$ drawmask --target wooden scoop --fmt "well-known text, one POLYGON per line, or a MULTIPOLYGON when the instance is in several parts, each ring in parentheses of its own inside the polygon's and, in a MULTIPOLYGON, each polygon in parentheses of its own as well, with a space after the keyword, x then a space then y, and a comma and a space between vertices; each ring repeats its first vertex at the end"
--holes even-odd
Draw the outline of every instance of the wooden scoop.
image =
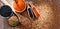
POLYGON ((40 15, 39 13, 38 13, 36 8, 34 7, 32 8, 34 13, 37 19, 40 15))
POLYGON ((36 18, 38 18, 40 15, 37 10, 37 8, 31 3, 33 2, 29 2, 30 6, 31 4, 32 10, 36 18))

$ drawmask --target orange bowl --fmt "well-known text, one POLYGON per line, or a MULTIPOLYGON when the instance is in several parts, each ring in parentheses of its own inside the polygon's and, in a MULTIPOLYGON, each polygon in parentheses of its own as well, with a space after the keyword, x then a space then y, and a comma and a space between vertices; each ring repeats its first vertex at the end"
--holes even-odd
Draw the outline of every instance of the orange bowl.
POLYGON ((21 0, 17 0, 17 4, 14 0, 13 6, 16 12, 22 12, 26 9, 26 5, 25 1, 21 0))

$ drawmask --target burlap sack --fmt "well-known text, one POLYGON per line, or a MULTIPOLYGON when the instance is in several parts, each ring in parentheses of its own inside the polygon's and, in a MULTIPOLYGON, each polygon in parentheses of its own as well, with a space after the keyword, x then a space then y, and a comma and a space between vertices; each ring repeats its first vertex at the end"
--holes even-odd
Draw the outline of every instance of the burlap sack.
POLYGON ((20 23, 21 21, 22 26, 20 26, 20 28, 29 29, 59 29, 60 25, 60 21, 58 20, 60 20, 59 16, 60 18, 60 13, 59 6, 60 6, 57 0, 40 0, 39 4, 41 5, 35 7, 39 8, 38 9, 38 13, 39 11, 40 16, 37 20, 36 18, 34 19, 30 19, 27 14, 28 13, 23 12, 25 13, 21 15, 17 13, 17 14, 20 18, 20 23), (22 27, 23 26, 25 27, 22 27))
POLYGON ((60 7, 60 0, 39 0, 38 4, 40 5, 36 6, 38 9, 38 13, 39 11, 40 16, 38 19, 34 18, 36 19, 30 19, 26 12, 25 11, 22 15, 18 13, 16 13, 20 19, 19 20, 21 24, 19 26, 15 27, 10 27, 7 22, 7 19, 4 19, 3 23, 4 21, 3 25, 4 23, 4 25, 3 29, 60 29, 60 9, 59 11, 60 7))

